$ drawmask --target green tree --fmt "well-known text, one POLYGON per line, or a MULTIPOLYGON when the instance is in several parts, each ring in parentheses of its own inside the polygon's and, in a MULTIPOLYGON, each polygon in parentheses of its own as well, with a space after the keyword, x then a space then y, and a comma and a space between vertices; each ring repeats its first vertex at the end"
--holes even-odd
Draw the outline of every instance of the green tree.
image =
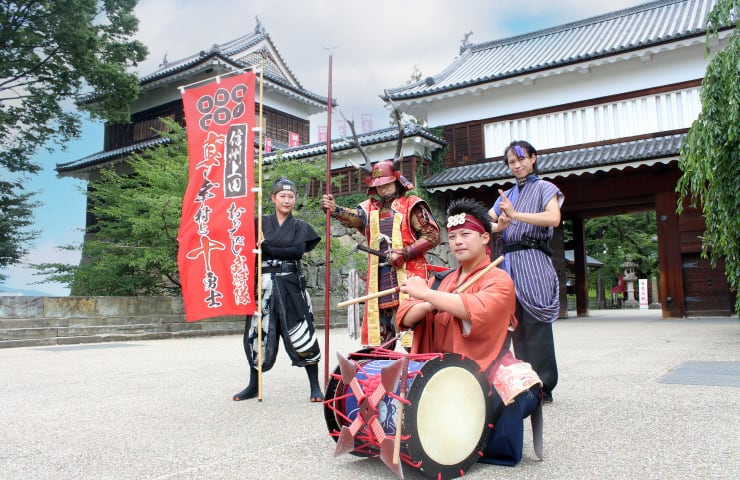
MULTIPOLYGON (((169 131, 157 132, 168 139, 167 143, 133 156, 128 162, 131 175, 121 175, 112 169, 101 171, 100 180, 91 183, 88 193, 96 223, 83 247, 82 260, 79 266, 53 263, 32 265, 46 281, 57 282, 71 287, 72 294, 90 296, 177 295, 181 293, 177 262, 178 245, 177 240, 183 197, 188 181, 188 149, 185 129, 173 122, 163 119, 169 131)), ((274 162, 265 166, 263 177, 263 214, 271 213, 270 188, 274 180, 280 176, 286 176, 295 182, 299 190, 295 216, 307 220, 321 235, 324 227, 324 213, 320 210, 318 198, 309 195, 309 187, 324 174, 323 166, 315 162, 286 161, 279 156, 274 162)), ((318 246, 312 254, 319 255, 324 249, 318 246)), ((76 247, 64 245, 65 250, 76 247)))
POLYGON ((91 184, 88 194, 96 220, 90 240, 85 242, 82 261, 75 273, 72 288, 72 295, 179 295, 180 287, 177 263, 177 240, 183 196, 187 185, 188 173, 188 156, 185 129, 172 122, 168 122, 170 132, 158 132, 171 142, 146 151, 139 155, 135 155, 128 161, 132 174, 123 176, 111 169, 101 171, 101 178, 91 184))
POLYGON ((138 77, 127 70, 145 58, 147 51, 145 45, 129 38, 137 32, 138 21, 132 12, 138 0, 58 0, 18 1, 0 0, 0 146, 0 171, 3 179, 0 184, 0 216, 15 227, 0 234, 0 268, 19 262, 24 244, 36 236, 20 225, 30 225, 33 210, 37 205, 24 190, 25 175, 37 173, 42 167, 31 160, 37 149, 45 145, 51 150, 54 144, 61 145, 80 134, 81 112, 73 107, 73 102, 96 118, 120 122, 128 121, 128 105, 138 95, 138 77), (94 102, 84 101, 84 95, 94 95, 94 102))
POLYGON ((657 225, 654 211, 638 213, 588 219, 585 224, 586 248, 588 255, 605 264, 597 270, 593 270, 589 278, 589 286, 595 289, 599 275, 603 280, 609 294, 609 288, 616 283, 620 274, 624 273, 622 266, 628 254, 638 265, 637 272, 639 278, 649 278, 653 276, 660 278, 657 237, 657 225))
MULTIPOLYGON (((33 222, 33 209, 37 204, 32 199, 34 194, 30 193, 19 194, 16 190, 23 187, 15 182, 0 181, 0 269, 12 264, 18 263, 27 252, 27 245, 37 236, 37 232, 28 230, 33 222)), ((8 277, 0 272, 0 282, 8 277)))
MULTIPOLYGON (((708 65, 701 89, 702 111, 691 127, 681 151, 679 165, 683 173, 677 184, 676 190, 679 195, 677 210, 680 215, 686 202, 692 206, 700 205, 707 226, 702 241, 702 257, 711 259, 711 264, 716 267, 718 259, 725 258, 725 275, 731 288, 736 292, 740 286, 740 221, 740 197, 736 180, 740 177, 740 39, 738 32, 740 4, 737 0, 719 0, 707 17, 706 56, 710 55, 711 41, 719 36, 719 32, 735 25, 729 34, 727 46, 716 53, 708 65)), ((740 313, 740 295, 736 295, 735 311, 740 313)))

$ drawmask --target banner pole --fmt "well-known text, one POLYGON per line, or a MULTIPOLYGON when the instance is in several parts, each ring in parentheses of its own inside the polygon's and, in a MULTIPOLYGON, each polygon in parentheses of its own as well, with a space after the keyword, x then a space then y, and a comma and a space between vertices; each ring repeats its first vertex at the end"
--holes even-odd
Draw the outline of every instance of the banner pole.
POLYGON ((258 316, 258 370, 258 401, 262 402, 262 358, 263 354, 262 335, 262 254, 260 245, 262 237, 262 210, 263 196, 262 192, 263 174, 263 133, 264 129, 263 114, 263 82, 264 61, 260 61, 259 98, 259 131, 258 154, 258 178, 257 201, 257 229, 256 233, 258 245, 257 250, 257 303, 255 311, 258 316))
MULTIPOLYGON (((330 264, 331 218, 330 213, 327 209, 325 215, 325 312, 325 336, 324 359, 324 387, 328 386, 329 378, 329 365, 328 359, 329 345, 330 323, 330 287, 331 283, 330 272, 330 264)), ((331 184, 331 136, 332 114, 332 54, 330 49, 329 58, 328 89, 327 135, 326 169, 325 190, 326 195, 330 195, 332 191, 331 184)))

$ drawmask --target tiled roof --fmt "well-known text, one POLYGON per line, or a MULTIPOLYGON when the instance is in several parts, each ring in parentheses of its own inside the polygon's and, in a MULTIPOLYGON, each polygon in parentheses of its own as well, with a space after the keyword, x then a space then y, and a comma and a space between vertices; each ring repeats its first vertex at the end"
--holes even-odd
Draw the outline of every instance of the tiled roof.
MULTIPOLYGON (((203 51, 198 54, 170 63, 149 75, 145 76, 140 79, 140 83, 143 87, 148 84, 187 70, 215 58, 220 58, 225 64, 233 66, 235 70, 254 66, 250 59, 254 57, 253 55, 242 56, 234 55, 232 56, 222 50, 216 45, 212 50, 208 52, 203 51)), ((311 99, 323 105, 327 105, 327 98, 312 92, 305 89, 297 82, 294 84, 282 75, 279 68, 273 62, 269 61, 264 65, 264 77, 266 81, 275 84, 311 99)))
MULTIPOLYGON (((603 266, 603 262, 590 256, 586 255, 586 266, 593 268, 599 268, 603 266)), ((575 265, 574 254, 574 250, 564 250, 564 259, 566 265, 575 265)))
MULTIPOLYGON (((677 159, 686 134, 670 135, 565 151, 537 155, 538 174, 544 177, 551 178, 610 170, 614 169, 621 170, 628 167, 636 167, 658 163, 668 163, 677 159)), ((450 168, 434 175, 422 182, 423 186, 433 191, 453 190, 488 185, 511 179, 512 175, 501 159, 489 162, 450 168)))
MULTIPOLYGON (((230 61, 233 59, 225 53, 219 45, 214 45, 209 50, 202 50, 198 53, 175 61, 169 61, 161 64, 157 70, 140 78, 140 83, 143 85, 169 76, 173 74, 187 69, 201 62, 204 58, 208 57, 219 56, 230 61)), ((262 38, 254 37, 257 42, 262 38)))
MULTIPOLYGON (((287 160, 308 158, 326 154, 327 148, 327 142, 314 143, 280 151, 282 158, 287 160)), ((398 128, 394 126, 358 135, 358 143, 363 147, 391 141, 397 141, 398 137, 398 128)), ((404 138, 420 136, 441 146, 445 146, 447 142, 443 139, 434 135, 428 130, 416 124, 410 124, 404 126, 404 138)), ((354 142, 348 139, 332 139, 331 149, 332 153, 355 148, 354 142)), ((278 153, 274 151, 269 154, 263 155, 263 159, 267 162, 271 161, 278 153)))
POLYGON ((419 82, 388 90, 388 96, 393 99, 416 98, 563 66, 618 54, 689 37, 704 37, 706 16, 717 0, 661 0, 568 24, 509 38, 469 46, 442 72, 419 82))
MULTIPOLYGON (((83 172, 90 167, 97 166, 105 162, 124 158, 129 154, 142 151, 155 146, 169 143, 169 139, 161 137, 156 137, 124 147, 108 151, 102 151, 68 163, 57 164, 56 171, 62 175, 73 175, 79 172, 83 172)), ((283 144, 273 141, 273 152, 263 154, 263 163, 270 163, 278 154, 278 150, 282 155, 282 159, 303 159, 326 154, 327 143, 323 142, 291 148, 283 148, 283 144)), ((361 146, 366 146, 398 140, 398 130, 396 126, 378 130, 358 135, 358 140, 361 146)), ((424 128, 417 125, 411 124, 404 127, 404 138, 419 136, 443 146, 447 143, 424 128)), ((332 144, 332 153, 354 148, 354 143, 344 139, 333 139, 332 144)), ((255 148, 258 148, 258 140, 255 136, 255 148)))
MULTIPOLYGON (((152 73, 142 76, 139 80, 142 89, 150 84, 193 68, 200 64, 206 63, 213 59, 219 59, 235 70, 253 67, 258 59, 265 61, 264 68, 264 77, 267 83, 269 82, 312 100, 321 105, 327 105, 327 98, 310 91, 304 89, 293 73, 284 61, 271 40, 270 36, 259 26, 252 32, 230 41, 220 44, 215 44, 207 50, 202 50, 196 54, 173 61, 165 61, 152 73), (273 47, 281 65, 289 72, 290 78, 286 77, 278 65, 278 61, 270 54, 262 55, 258 52, 246 52, 264 41, 269 43, 273 47)), ((95 93, 83 99, 83 102, 95 102, 95 93)))
MULTIPOLYGON (((264 41, 272 44, 269 36, 262 28, 255 28, 253 31, 233 40, 220 44, 215 44, 207 50, 202 50, 196 54, 174 61, 160 65, 159 69, 141 78, 140 81, 142 85, 160 78, 166 77, 189 66, 194 64, 204 57, 216 54, 246 66, 240 59, 244 57, 244 52, 256 46, 264 41)), ((270 72, 272 81, 279 78, 285 81, 289 80, 281 74, 279 69, 275 68, 266 68, 265 73, 270 72)), ((268 62, 276 62, 271 58, 267 58, 268 62)), ((297 87, 302 88, 302 86, 295 80, 297 87)))
POLYGON ((80 159, 65 163, 57 164, 56 170, 59 174, 63 174, 72 172, 81 171, 89 167, 97 165, 106 161, 124 157, 131 153, 140 152, 148 148, 170 143, 169 139, 162 137, 155 137, 128 146, 106 151, 99 152, 80 159))

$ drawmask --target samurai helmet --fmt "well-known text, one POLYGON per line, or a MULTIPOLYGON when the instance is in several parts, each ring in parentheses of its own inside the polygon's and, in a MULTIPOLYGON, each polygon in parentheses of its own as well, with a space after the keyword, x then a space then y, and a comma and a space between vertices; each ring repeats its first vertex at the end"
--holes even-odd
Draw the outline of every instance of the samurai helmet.
POLYGON ((401 175, 400 172, 395 169, 392 161, 385 160, 375 163, 372 167, 370 174, 365 180, 368 187, 376 187, 397 181, 401 175))

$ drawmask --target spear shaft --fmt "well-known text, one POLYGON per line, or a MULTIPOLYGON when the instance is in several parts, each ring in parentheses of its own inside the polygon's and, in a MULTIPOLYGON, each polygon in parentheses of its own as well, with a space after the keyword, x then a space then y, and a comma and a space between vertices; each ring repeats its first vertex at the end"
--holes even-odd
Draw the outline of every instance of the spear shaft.
MULTIPOLYGON (((325 289, 325 338, 324 355, 328 355, 329 347, 330 317, 330 288, 331 282, 330 271, 331 259, 330 261, 331 217, 328 208, 325 213, 325 289)), ((332 55, 330 51, 329 58, 328 90, 327 133, 326 164, 325 192, 327 195, 331 195, 331 136, 332 114, 332 55)), ((328 362, 325 357, 324 366, 324 386, 328 386, 329 376, 329 369, 328 362)))

